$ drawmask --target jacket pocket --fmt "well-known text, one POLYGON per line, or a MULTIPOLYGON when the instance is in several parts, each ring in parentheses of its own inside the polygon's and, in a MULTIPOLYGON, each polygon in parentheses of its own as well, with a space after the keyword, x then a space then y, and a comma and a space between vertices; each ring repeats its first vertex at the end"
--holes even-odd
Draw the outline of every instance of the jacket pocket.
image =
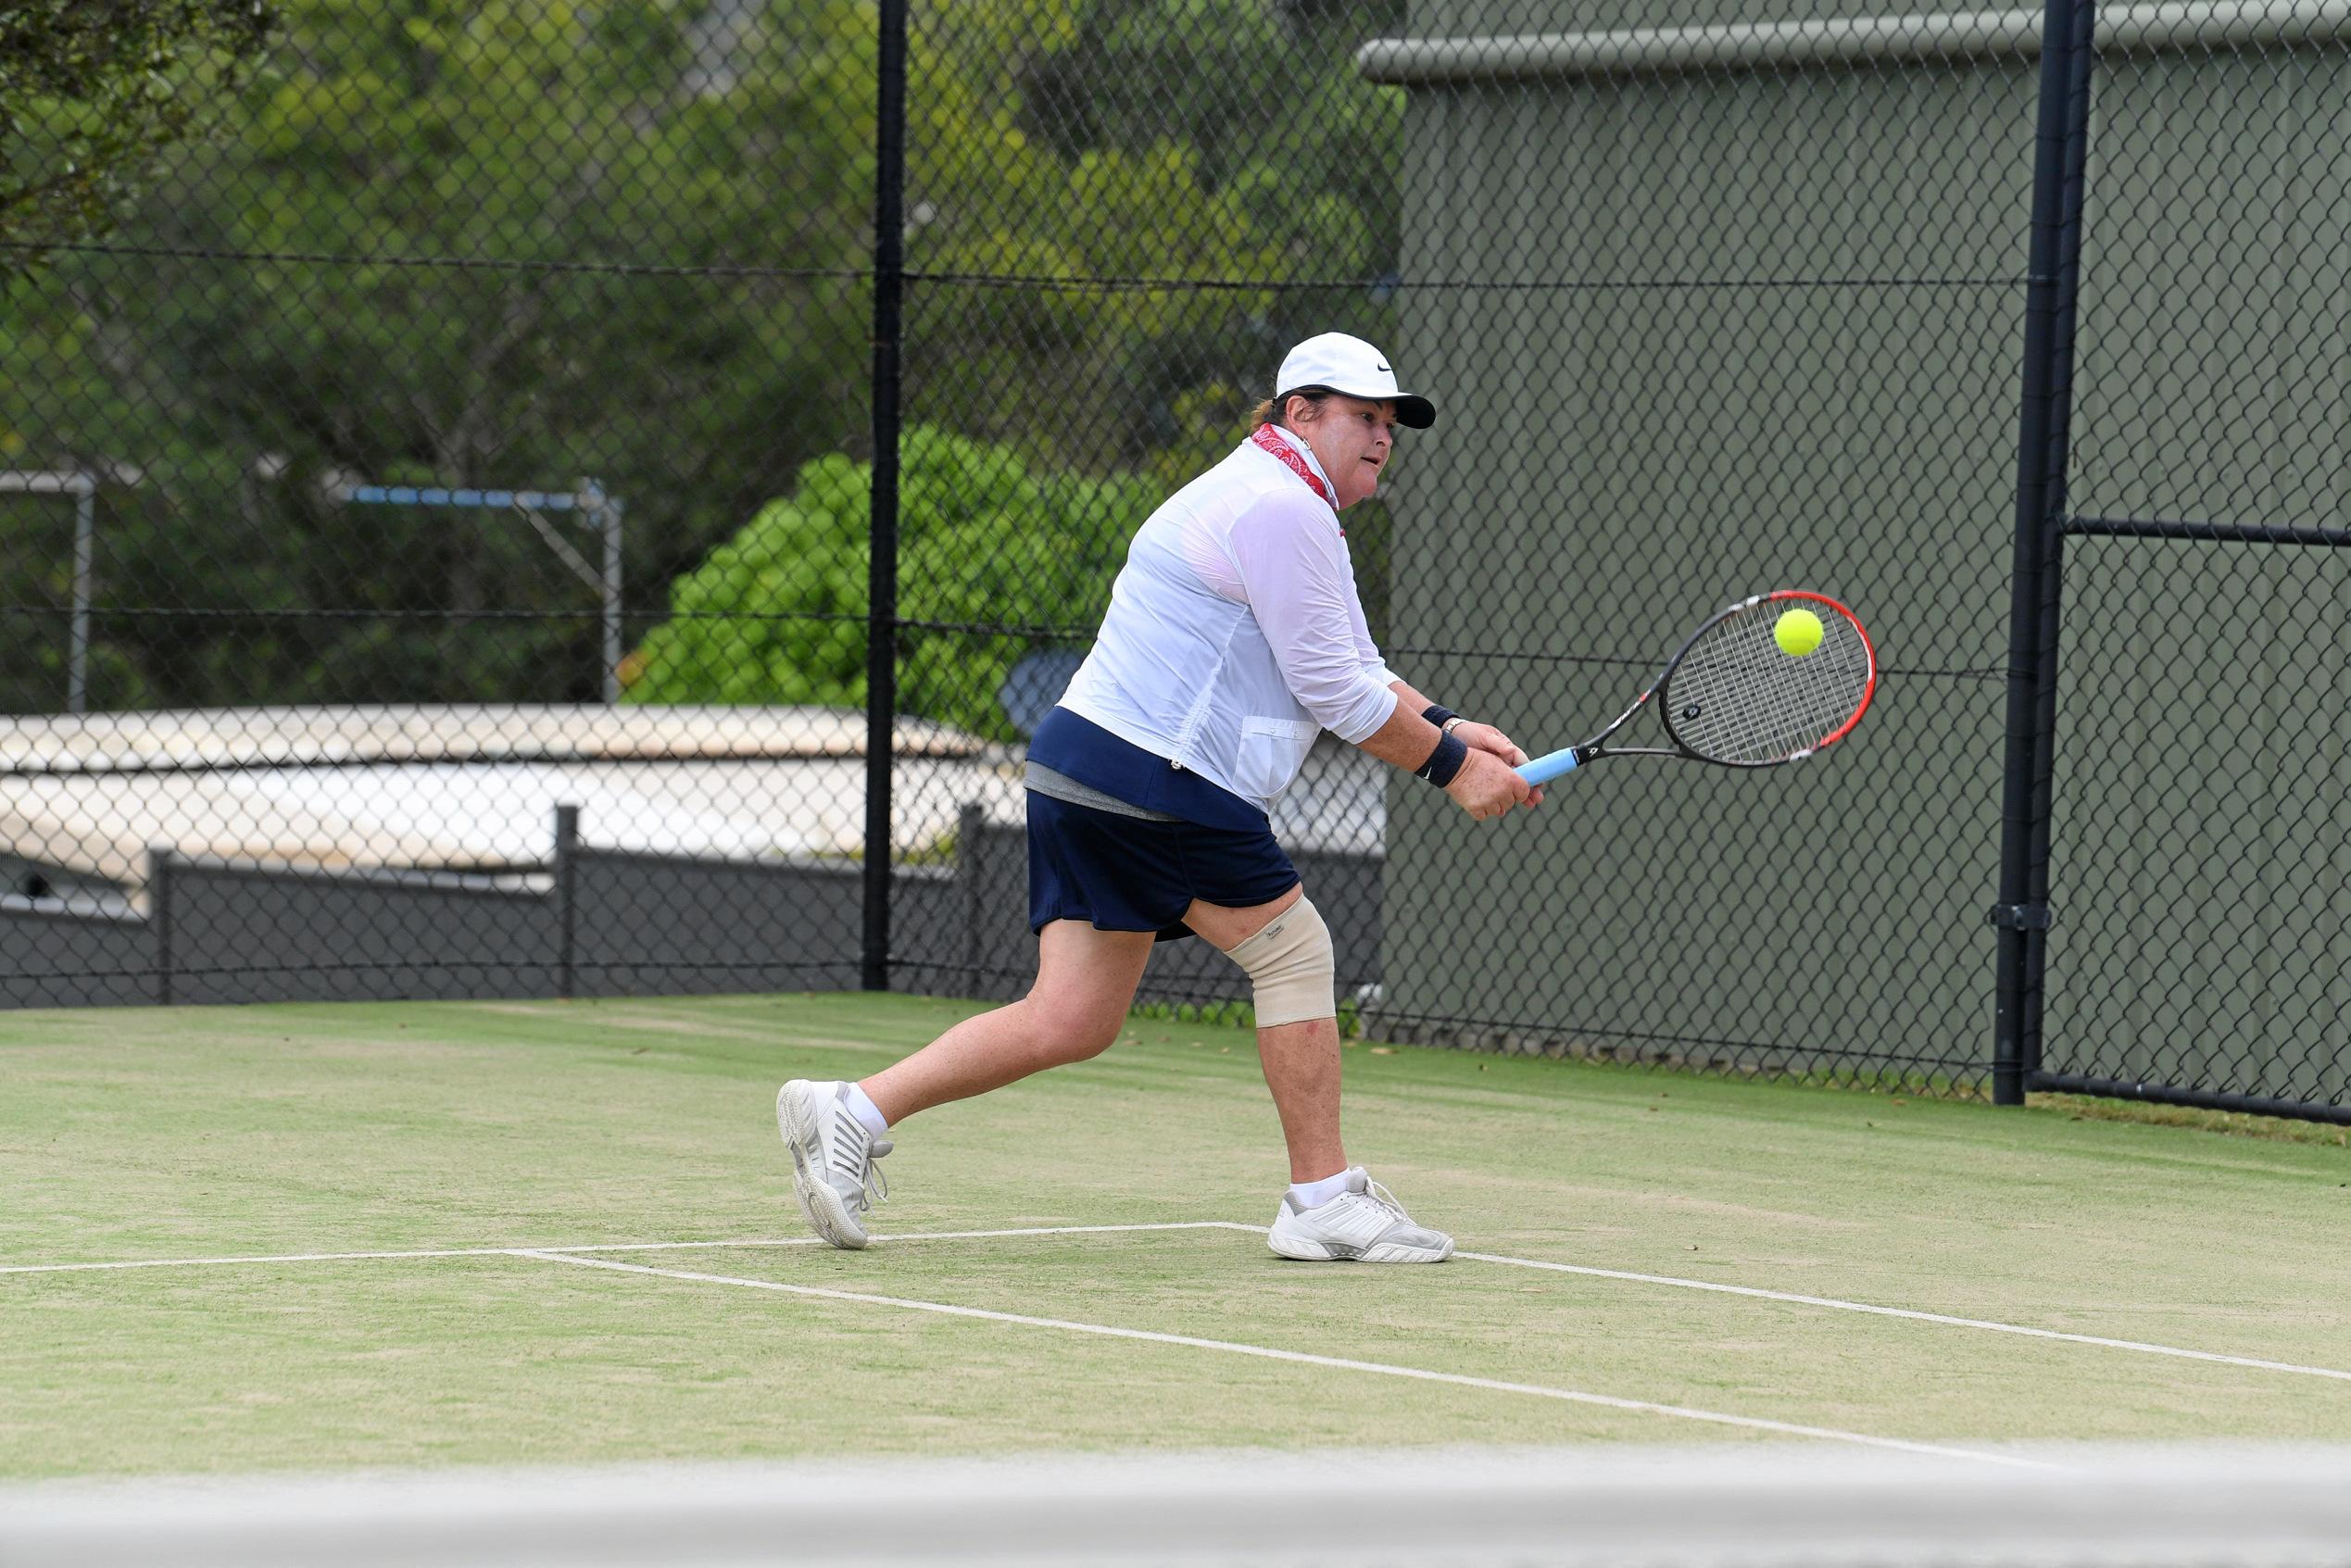
POLYGON ((1235 781, 1243 793, 1267 800, 1279 795, 1295 777, 1321 728, 1315 722, 1250 715, 1242 718, 1235 781))

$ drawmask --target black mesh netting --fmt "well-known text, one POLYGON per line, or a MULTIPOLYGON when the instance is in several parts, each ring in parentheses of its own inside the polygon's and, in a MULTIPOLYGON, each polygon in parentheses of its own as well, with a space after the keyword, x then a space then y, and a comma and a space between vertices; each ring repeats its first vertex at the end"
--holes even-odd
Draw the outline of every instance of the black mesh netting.
MULTIPOLYGON (((1233 446, 1289 344, 1329 329, 1371 338, 1440 409, 1346 530, 1375 638, 1412 685, 1543 752, 1604 723, 1704 616, 1754 591, 1811 588, 1853 605, 1877 642, 1881 686, 1862 728, 1817 761, 1753 774, 1630 759, 1563 780, 1538 815, 1488 825, 1326 735, 1274 818, 1336 935, 1345 1018, 1385 1035, 1975 1091, 1995 1081, 1995 1013, 2019 1082, 2351 1114, 2351 872, 2343 648, 2351 627, 2351 309, 2350 10, 2331 0, 2106 6, 2081 69, 2043 49, 2044 14, 1820 0, 956 0, 906 13, 902 187, 876 114, 896 4, 497 5, 288 0, 249 59, 227 32, 176 56, 184 115, 102 200, 23 200, 100 114, 53 81, 10 143, 0 411, 1 995, 18 1003, 852 986, 1014 995, 1030 975, 1019 757, 1099 622, 1129 534, 1160 501, 1233 446), (868 714, 873 636, 895 648, 892 711, 868 714), (875 526, 898 560, 890 614, 868 602, 875 526), (2040 775, 2030 821, 2002 821, 2006 780, 2040 775), (867 842, 874 788, 887 788, 887 878, 867 842), (874 365, 877 295, 903 324, 874 365), (875 432, 898 478, 876 502, 875 432)), ((1157 1006, 1228 1005, 1247 988, 1212 948, 1163 944, 1144 993, 1157 1006)))

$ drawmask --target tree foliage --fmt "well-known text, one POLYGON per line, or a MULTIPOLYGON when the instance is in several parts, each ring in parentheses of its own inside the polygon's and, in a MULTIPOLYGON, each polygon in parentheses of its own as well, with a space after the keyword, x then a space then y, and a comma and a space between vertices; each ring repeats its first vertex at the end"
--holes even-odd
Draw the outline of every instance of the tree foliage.
MULTIPOLYGON (((239 71, 225 43, 163 76, 235 95, 211 137, 165 145, 106 251, 60 251, 42 271, 0 282, 0 468, 75 469, 119 477, 100 489, 98 587, 102 614, 93 694, 100 705, 592 698, 602 685, 597 600, 520 516, 342 505, 340 482, 565 489, 588 477, 627 503, 629 601, 648 611, 718 546, 807 489, 811 460, 861 473, 868 442, 875 38, 871 0, 281 0, 267 59, 239 71)), ((1014 463, 1042 495, 1115 495, 1122 525, 1226 449, 1287 343, 1329 326, 1379 335, 1389 320, 1376 281, 1396 267, 1395 176, 1402 96, 1354 76, 1352 44, 1402 7, 1256 0, 917 0, 909 94, 907 413, 936 434, 971 437, 987 475, 1014 463)), ((57 706, 71 510, 49 497, 0 496, 0 709, 57 706)), ((1016 596, 1037 552, 1020 518, 999 510, 1000 534, 962 536, 938 578, 1003 586, 1005 605, 965 597, 962 619, 1069 622, 1108 591, 1109 554, 1054 607, 1016 596)), ((233 0, 69 6, 57 1, 6 15, 229 16, 233 0)), ((910 659, 909 700, 968 714, 936 684, 910 659)), ((907 579, 902 606, 941 591, 907 579)))
POLYGON ((1092 466, 1144 466, 1173 450, 1176 473, 1227 444, 1289 342, 1334 327, 1377 337, 1392 323, 1380 283, 1398 264, 1402 92, 1364 84, 1352 67, 1354 44, 1403 14, 1401 3, 1327 6, 1215 0, 968 0, 917 26, 910 95, 924 107, 911 137, 909 267, 942 277, 1076 281, 1024 287, 925 285, 910 321, 910 385, 919 414, 1092 466))
MULTIPOLYGON (((520 516, 431 509, 351 508, 333 498, 338 482, 566 489, 589 477, 626 502, 632 598, 642 605, 774 492, 777 476, 865 424, 872 110, 871 25, 849 0, 755 6, 741 35, 713 40, 706 8, 509 0, 286 0, 278 47, 244 92, 232 137, 175 155, 119 238, 135 255, 69 254, 0 304, 17 330, 0 382, 0 466, 139 470, 141 484, 101 491, 99 596, 110 605, 204 607, 211 615, 100 618, 100 635, 127 651, 135 678, 94 693, 105 704, 593 697, 601 688, 597 601, 520 516)), ((10 521, 39 504, 0 497, 10 521)))
MULTIPOLYGON (((18 246, 69 240, 106 228, 120 200, 134 190, 157 156, 187 134, 207 105, 234 89, 264 50, 276 9, 266 0, 31 0, 0 6, 0 240, 18 246)), ((22 259, 19 252, 0 257, 0 268, 22 259)))
MULTIPOLYGON (((900 445, 899 616, 913 624, 901 634, 900 703, 910 711, 998 739, 1014 736, 997 695, 1012 666, 1035 648, 1087 637, 1102 614, 1129 535, 1160 497, 1149 482, 1035 471, 1011 448, 919 426, 906 432, 900 445)), ((770 504, 672 589, 672 618, 648 636, 626 668, 628 701, 861 705, 865 701, 871 466, 835 454, 802 465, 790 494, 770 504)))
MULTIPOLYGON (((908 266, 918 274, 908 328, 909 400, 925 421, 905 436, 899 616, 915 622, 1058 628, 1077 642, 1098 622, 1130 533, 1165 495, 1227 452, 1288 342, 1336 325, 1377 334, 1389 319, 1376 282, 1395 266, 1401 94, 1365 90, 1349 65, 1366 19, 1243 0, 966 0, 917 18, 911 76, 908 266)), ((676 585, 673 620, 647 641, 631 700, 863 702, 869 469, 833 458, 802 469, 797 486, 676 585)), ((1037 637, 917 629, 903 637, 899 700, 904 709, 1000 738, 1011 734, 997 698, 1004 675, 1037 637)), ((1377 572, 1385 531, 1377 517, 1357 519, 1358 556, 1377 572)))

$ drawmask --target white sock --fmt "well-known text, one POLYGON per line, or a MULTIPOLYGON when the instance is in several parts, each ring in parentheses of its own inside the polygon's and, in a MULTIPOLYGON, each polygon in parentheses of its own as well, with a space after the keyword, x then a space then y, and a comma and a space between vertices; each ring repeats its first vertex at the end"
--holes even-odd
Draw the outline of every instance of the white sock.
POLYGON ((877 1108, 859 1084, 852 1082, 848 1086, 848 1100, 852 1112, 872 1136, 878 1138, 887 1133, 888 1123, 877 1108))
POLYGON ((1293 1183, 1288 1191, 1301 1210, 1316 1208, 1339 1197, 1348 1190, 1349 1171, 1343 1170, 1337 1174, 1310 1183, 1293 1183))

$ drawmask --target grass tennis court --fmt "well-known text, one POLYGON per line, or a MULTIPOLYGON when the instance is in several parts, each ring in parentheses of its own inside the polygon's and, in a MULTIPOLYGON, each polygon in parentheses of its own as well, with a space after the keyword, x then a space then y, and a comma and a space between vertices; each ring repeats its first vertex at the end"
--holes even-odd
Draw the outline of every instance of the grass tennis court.
POLYGON ((917 1045, 973 1004, 899 997, 822 996, 585 1003, 459 1003, 6 1013, 0 1023, 0 1475, 1011 1450, 1762 1440, 1785 1424, 1866 1438, 1986 1447, 2022 1439, 2351 1438, 2351 1149, 2035 1111, 1360 1044, 1347 1050, 1352 1152, 1474 1257, 1402 1270, 1281 1263, 1258 1237, 1287 1177, 1248 1033, 1139 1019, 1104 1058, 911 1123, 884 1168, 896 1191, 876 1223, 895 1241, 858 1256, 806 1245, 771 1106, 785 1076, 854 1077, 917 1045), (46 1266, 356 1252, 462 1253, 59 1271, 46 1266), (2131 1342, 2131 1348, 2002 1331, 1989 1324, 2131 1342))

